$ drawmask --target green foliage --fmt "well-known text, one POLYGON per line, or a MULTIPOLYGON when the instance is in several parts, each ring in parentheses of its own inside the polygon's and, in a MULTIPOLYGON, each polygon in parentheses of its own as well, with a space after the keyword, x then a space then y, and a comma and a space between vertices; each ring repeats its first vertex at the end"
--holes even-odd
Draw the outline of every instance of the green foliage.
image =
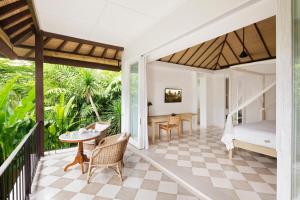
MULTIPOLYGON (((116 134, 120 132, 121 114, 121 104, 120 100, 121 92, 121 84, 120 73, 107 71, 86 69, 66 66, 45 64, 44 71, 44 85, 45 127, 45 149, 50 150, 69 146, 59 142, 58 138, 60 134, 70 131, 76 130, 100 119, 111 122, 110 134, 116 134)), ((35 111, 34 66, 31 62, 17 61, 12 61, 5 59, 0 59, 0 162, 2 162, 11 152, 35 123, 35 111)))

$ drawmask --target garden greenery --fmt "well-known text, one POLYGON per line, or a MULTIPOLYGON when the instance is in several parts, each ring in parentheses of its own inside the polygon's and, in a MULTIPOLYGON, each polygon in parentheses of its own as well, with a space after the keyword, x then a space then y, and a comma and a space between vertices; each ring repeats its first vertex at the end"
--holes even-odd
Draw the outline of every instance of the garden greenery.
MULTIPOLYGON (((121 93, 121 84, 120 73, 100 70, 88 69, 58 65, 44 64, 44 98, 45 120, 45 147, 47 151, 69 146, 58 141, 59 134, 78 129, 96 121, 110 121, 111 125, 109 132, 111 134, 116 134, 120 132, 121 122, 121 103, 120 99, 121 93)), ((0 164, 4 161, 23 138, 35 124, 35 92, 34 87, 35 81, 34 72, 34 63, 18 61, 17 62, 4 59, 0 59, 0 164)))

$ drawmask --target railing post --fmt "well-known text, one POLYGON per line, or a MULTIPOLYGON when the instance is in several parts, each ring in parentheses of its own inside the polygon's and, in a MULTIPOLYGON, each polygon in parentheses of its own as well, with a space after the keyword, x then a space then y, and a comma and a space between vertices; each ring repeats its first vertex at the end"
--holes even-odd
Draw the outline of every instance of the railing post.
POLYGON ((44 156, 44 93, 43 88, 44 90, 43 77, 43 64, 44 60, 43 53, 43 32, 41 32, 35 34, 35 87, 36 95, 36 122, 39 123, 37 129, 37 142, 39 145, 38 151, 40 156, 44 156))
POLYGON ((25 176, 25 199, 28 200, 29 200, 29 195, 31 192, 31 169, 30 152, 30 145, 32 137, 30 136, 29 140, 24 146, 25 162, 25 172, 24 170, 25 176))

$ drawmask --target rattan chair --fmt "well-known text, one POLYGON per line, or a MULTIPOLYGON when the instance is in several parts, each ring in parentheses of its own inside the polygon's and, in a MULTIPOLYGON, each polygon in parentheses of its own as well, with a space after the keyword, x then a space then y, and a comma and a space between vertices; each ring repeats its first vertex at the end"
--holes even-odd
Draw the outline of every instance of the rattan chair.
POLYGON ((90 181, 90 177, 91 177, 94 170, 93 169, 98 167, 103 168, 113 168, 120 178, 121 182, 122 180, 122 168, 124 165, 123 158, 128 142, 130 135, 131 134, 125 134, 121 139, 120 137, 121 133, 117 135, 111 136, 105 138, 101 140, 98 146, 92 151, 89 163, 89 165, 87 179, 88 184, 90 181))
POLYGON ((109 126, 104 130, 100 132, 102 133, 94 140, 87 141, 83 142, 83 146, 85 150, 91 150, 95 149, 95 148, 103 138, 107 137, 108 133, 107 135, 107 129, 109 128, 110 124, 109 122, 96 122, 91 124, 86 127, 87 130, 94 129, 95 129, 96 123, 105 125, 109 126))
POLYGON ((161 131, 161 130, 165 130, 167 132, 168 136, 168 141, 172 140, 171 139, 171 133, 172 129, 177 129, 177 133, 179 138, 180 136, 180 125, 181 121, 180 116, 176 116, 176 115, 174 116, 170 115, 168 120, 167 124, 160 124, 159 127, 159 137, 160 139, 161 131))

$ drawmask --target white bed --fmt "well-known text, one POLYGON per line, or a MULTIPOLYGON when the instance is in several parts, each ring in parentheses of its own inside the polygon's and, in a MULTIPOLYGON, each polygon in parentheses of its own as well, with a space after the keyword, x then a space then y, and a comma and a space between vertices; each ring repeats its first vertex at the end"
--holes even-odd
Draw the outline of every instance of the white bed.
POLYGON ((229 158, 231 159, 233 155, 233 152, 234 148, 239 148, 259 153, 273 157, 277 157, 276 148, 276 121, 264 120, 258 122, 238 125, 233 128, 233 134, 234 134, 232 139, 233 147, 229 152, 229 158))
POLYGON ((276 122, 274 121, 268 120, 265 120, 261 121, 252 123, 242 124, 234 127, 234 139, 245 142, 253 144, 267 147, 275 149, 276 147, 276 122))

